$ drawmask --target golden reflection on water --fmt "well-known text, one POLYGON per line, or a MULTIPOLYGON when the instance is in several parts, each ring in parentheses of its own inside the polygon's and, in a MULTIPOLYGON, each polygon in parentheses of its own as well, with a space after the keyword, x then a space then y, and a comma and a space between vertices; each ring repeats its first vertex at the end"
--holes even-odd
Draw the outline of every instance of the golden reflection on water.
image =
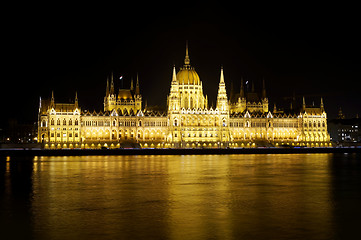
POLYGON ((278 238, 308 237, 308 233, 321 238, 328 238, 332 233, 332 209, 329 166, 330 154, 292 154, 288 155, 213 155, 169 156, 109 156, 41 157, 34 159, 33 190, 32 209, 36 234, 45 239, 133 239, 137 238, 170 239, 238 239, 242 237, 253 239, 271 235, 276 231, 282 234, 278 238))

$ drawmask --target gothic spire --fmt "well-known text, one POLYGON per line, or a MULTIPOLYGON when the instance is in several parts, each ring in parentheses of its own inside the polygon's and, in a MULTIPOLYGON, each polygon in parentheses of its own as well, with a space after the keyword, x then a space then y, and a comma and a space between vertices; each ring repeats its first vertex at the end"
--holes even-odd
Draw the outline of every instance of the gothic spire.
POLYGON ((228 102, 226 90, 225 84, 224 80, 223 67, 221 67, 220 81, 219 86, 217 98, 217 108, 221 110, 222 111, 228 111, 228 102))
POLYGON ((77 90, 75 93, 75 108, 78 108, 78 101, 77 90))
POLYGON ((222 84, 223 83, 224 85, 224 77, 223 70, 223 66, 221 66, 221 71, 220 80, 220 84, 222 84))
POLYGON ((139 83, 139 79, 138 74, 137 72, 137 77, 136 84, 135 93, 136 95, 140 95, 139 83))
POLYGON ((110 94, 114 94, 114 86, 113 75, 113 71, 111 74, 111 83, 110 94))
POLYGON ((323 110, 324 110, 324 106, 323 99, 321 96, 320 108, 323 110))
POLYGON ((54 91, 52 91, 51 100, 51 107, 54 107, 55 105, 54 95, 54 91))
POLYGON ((107 81, 106 90, 106 97, 108 97, 109 93, 109 77, 107 77, 107 81))
POLYGON ((188 50, 188 41, 186 41, 186 54, 184 62, 185 65, 188 66, 190 65, 190 60, 188 50))
POLYGON ((177 81, 176 74, 176 70, 174 65, 173 68, 173 72, 172 79, 172 83, 176 83, 177 81))

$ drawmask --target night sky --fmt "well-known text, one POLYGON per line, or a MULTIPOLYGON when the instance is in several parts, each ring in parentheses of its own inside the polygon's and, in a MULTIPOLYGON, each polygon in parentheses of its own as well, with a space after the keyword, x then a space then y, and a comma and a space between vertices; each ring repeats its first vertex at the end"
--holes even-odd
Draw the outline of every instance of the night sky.
POLYGON ((131 5, 87 5, 75 6, 49 5, 9 6, 3 22, 2 37, 2 57, 5 62, 2 66, 1 97, 2 106, 1 127, 6 125, 9 117, 25 123, 36 121, 39 102, 39 97, 50 98, 53 89, 56 103, 73 101, 77 90, 80 106, 84 109, 102 111, 107 77, 113 70, 116 88, 120 87, 119 75, 124 77, 123 87, 129 87, 131 78, 138 73, 143 103, 165 106, 169 92, 173 65, 178 69, 183 65, 186 39, 188 40, 191 65, 195 68, 203 82, 204 93, 208 95, 209 103, 215 105, 221 65, 224 69, 227 92, 232 82, 235 90, 239 91, 241 77, 251 82, 259 89, 264 77, 272 110, 274 101, 279 106, 287 105, 293 94, 300 103, 305 95, 307 104, 319 105, 320 97, 324 98, 325 107, 330 119, 336 117, 338 107, 342 108, 347 117, 353 117, 358 113, 361 117, 361 101, 360 18, 354 5, 292 5, 246 6, 235 1, 233 6, 224 2, 220 3, 196 4, 188 2, 181 2, 175 5, 166 5, 164 1, 159 4, 144 5, 141 1, 131 5))

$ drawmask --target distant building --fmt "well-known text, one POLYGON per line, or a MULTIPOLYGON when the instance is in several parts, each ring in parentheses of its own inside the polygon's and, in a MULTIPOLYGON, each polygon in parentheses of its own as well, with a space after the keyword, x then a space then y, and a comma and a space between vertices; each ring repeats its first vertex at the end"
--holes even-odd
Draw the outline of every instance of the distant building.
POLYGON ((253 86, 250 92, 245 89, 242 80, 239 94, 232 95, 230 100, 227 95, 223 69, 221 67, 216 107, 209 107, 208 98, 203 92, 203 83, 195 69, 191 66, 187 46, 186 54, 183 67, 177 72, 174 66, 169 95, 167 99, 167 111, 150 110, 142 106, 142 97, 139 90, 139 83, 138 76, 135 89, 132 82, 130 89, 120 89, 116 94, 112 75, 110 85, 108 80, 104 102, 104 111, 92 112, 79 108, 77 95, 73 104, 56 103, 53 94, 50 100, 41 100, 39 109, 38 140, 47 148, 99 148, 103 147, 116 148, 126 146, 139 146, 145 148, 167 148, 171 147, 182 148, 215 148, 234 147, 279 146, 283 145, 318 147, 330 146, 330 137, 327 130, 327 115, 325 111, 322 98, 318 107, 306 105, 304 97, 301 107, 296 110, 291 107, 291 111, 278 111, 275 107, 272 113, 269 109, 269 104, 264 80, 261 94, 257 93, 253 86))
POLYGON ((5 143, 17 143, 15 144, 24 143, 36 143, 37 141, 37 135, 38 135, 37 131, 36 122, 28 124, 23 123, 19 123, 16 119, 9 119, 8 122, 7 128, 3 132, 1 137, 0 142, 5 143))
POLYGON ((343 114, 342 113, 343 118, 335 119, 329 121, 329 130, 332 141, 333 141, 340 144, 345 143, 361 143, 361 119, 357 118, 345 119, 343 114))

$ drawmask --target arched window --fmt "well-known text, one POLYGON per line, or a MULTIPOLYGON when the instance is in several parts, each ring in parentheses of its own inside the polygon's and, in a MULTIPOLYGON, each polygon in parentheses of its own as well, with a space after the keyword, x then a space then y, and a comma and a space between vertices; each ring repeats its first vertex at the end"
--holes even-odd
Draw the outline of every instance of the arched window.
POLYGON ((142 126, 142 122, 143 121, 139 120, 138 125, 139 126, 141 127, 142 126))
POLYGON ((54 125, 54 119, 51 119, 51 125, 54 125))
POLYGON ((72 125, 72 119, 69 120, 69 125, 72 125))
POLYGON ((178 122, 177 119, 174 119, 174 126, 178 126, 178 122))
POLYGON ((75 120, 75 125, 78 125, 78 119, 75 120))
POLYGON ((63 119, 63 125, 66 125, 66 121, 67 120, 63 119))
POLYGON ((57 119, 57 125, 60 125, 60 119, 57 119))
POLYGON ((222 124, 223 127, 227 126, 226 125, 226 121, 227 120, 223 119, 222 124))

